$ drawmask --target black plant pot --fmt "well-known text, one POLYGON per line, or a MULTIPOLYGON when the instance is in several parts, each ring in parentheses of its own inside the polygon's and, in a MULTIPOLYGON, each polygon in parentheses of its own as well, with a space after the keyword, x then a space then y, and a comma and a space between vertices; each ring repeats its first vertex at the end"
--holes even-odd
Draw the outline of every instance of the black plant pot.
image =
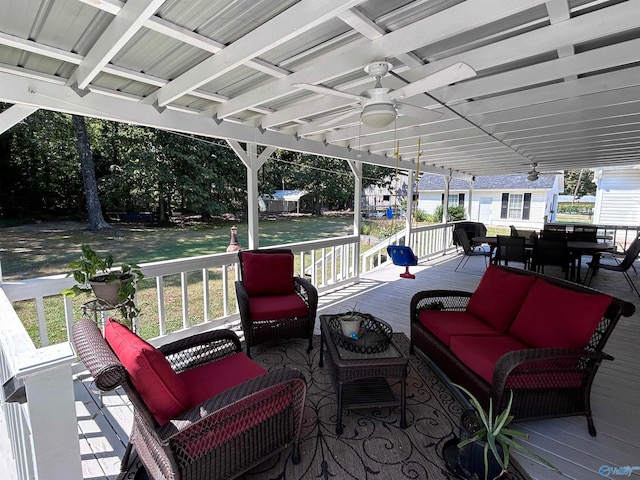
MULTIPOLYGON (((473 411, 465 411, 462 415, 461 421, 460 438, 453 438, 446 442, 443 447, 443 457, 448 468, 451 471, 459 478, 467 480, 475 479, 480 480, 485 480, 484 447, 485 441, 476 441, 465 446, 461 449, 457 446, 459 442, 471 438, 480 427, 473 411)), ((498 477, 502 471, 500 466, 490 450, 488 456, 488 466, 489 464, 487 479, 492 480, 498 477)), ((496 445, 498 453, 502 456, 503 453, 501 445, 496 445)))

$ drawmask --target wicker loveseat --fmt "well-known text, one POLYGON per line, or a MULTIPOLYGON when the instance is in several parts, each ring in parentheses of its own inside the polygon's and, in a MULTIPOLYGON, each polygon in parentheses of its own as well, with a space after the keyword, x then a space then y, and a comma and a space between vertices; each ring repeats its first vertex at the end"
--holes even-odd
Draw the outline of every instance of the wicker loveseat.
POLYGON ((97 325, 91 319, 82 319, 73 325, 73 341, 78 354, 93 377, 97 388, 105 392, 122 386, 134 407, 133 431, 122 464, 123 472, 127 469, 132 446, 136 450, 150 478, 182 480, 223 479, 235 478, 259 463, 293 445, 292 462, 299 463, 299 440, 307 385, 300 372, 284 368, 269 372, 240 352, 241 344, 236 334, 229 330, 213 330, 172 342, 156 349, 115 321, 109 320, 105 326, 105 339, 97 325))
POLYGON ((614 360, 602 350, 620 316, 631 316, 635 309, 633 304, 567 281, 542 275, 531 271, 490 265, 474 293, 449 290, 433 290, 418 292, 411 300, 411 349, 418 352, 449 380, 468 389, 487 406, 491 397, 495 408, 504 409, 508 402, 510 389, 514 394, 513 413, 517 421, 572 415, 586 415, 590 434, 596 436, 590 405, 590 390, 599 365, 604 360, 614 360))

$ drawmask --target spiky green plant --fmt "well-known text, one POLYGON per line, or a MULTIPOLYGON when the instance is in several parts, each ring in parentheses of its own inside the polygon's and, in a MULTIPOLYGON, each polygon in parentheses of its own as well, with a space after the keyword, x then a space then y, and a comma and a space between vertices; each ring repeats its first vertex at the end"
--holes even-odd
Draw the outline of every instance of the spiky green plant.
POLYGON ((462 449, 466 445, 479 441, 484 441, 483 457, 484 463, 484 479, 488 480, 489 460, 489 451, 493 455, 502 470, 499 476, 506 472, 510 459, 510 447, 525 455, 536 460, 555 471, 561 473, 555 466, 517 442, 514 438, 526 439, 529 435, 519 430, 508 427, 515 417, 510 414, 513 400, 513 391, 511 390, 508 404, 505 410, 494 418, 492 398, 489 402, 489 409, 487 413, 473 394, 460 385, 453 384, 467 396, 474 409, 480 428, 473 436, 458 443, 458 448, 462 449), (501 456, 497 448, 498 443, 502 448, 503 453, 501 456))

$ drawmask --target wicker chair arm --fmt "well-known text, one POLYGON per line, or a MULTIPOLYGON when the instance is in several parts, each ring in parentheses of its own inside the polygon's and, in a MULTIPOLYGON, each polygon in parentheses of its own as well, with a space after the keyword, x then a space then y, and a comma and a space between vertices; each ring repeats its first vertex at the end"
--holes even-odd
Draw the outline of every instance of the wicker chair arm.
POLYGON ((261 394, 279 386, 288 387, 291 393, 291 403, 294 409, 297 426, 296 431, 296 438, 300 433, 302 416, 306 395, 306 382, 301 372, 287 368, 282 368, 265 374, 238 385, 215 396, 193 407, 167 423, 159 427, 155 432, 160 443, 166 445, 173 439, 183 434, 187 435, 191 429, 201 437, 205 431, 220 431, 220 424, 225 418, 240 417, 251 414, 250 412, 264 402, 264 398, 261 394))
POLYGON ((585 368, 584 361, 598 364, 605 360, 613 360, 613 356, 601 351, 591 351, 580 349, 544 348, 540 349, 527 349, 508 352, 499 359, 494 368, 492 386, 492 398, 496 399, 501 398, 504 393, 510 375, 519 375, 523 380, 528 376, 534 377, 544 373, 575 372, 586 372, 590 370, 585 368))
POLYGON ((227 329, 219 329, 205 332, 174 341, 170 343, 163 345, 158 348, 165 356, 175 371, 179 373, 183 371, 203 365, 212 362, 241 351, 241 343, 236 333, 227 329))
POLYGON ((417 321, 419 312, 421 310, 460 311, 464 311, 466 309, 468 302, 472 295, 472 292, 461 291, 457 290, 427 290, 416 293, 412 298, 410 306, 411 317, 412 321, 417 321))
MULTIPOLYGON (((302 296, 305 301, 310 308, 316 309, 318 301, 318 296, 316 288, 312 285, 310 281, 304 278, 300 277, 294 277, 294 287, 297 293, 302 296)), ((313 312, 315 317, 315 310, 314 312, 313 312)))

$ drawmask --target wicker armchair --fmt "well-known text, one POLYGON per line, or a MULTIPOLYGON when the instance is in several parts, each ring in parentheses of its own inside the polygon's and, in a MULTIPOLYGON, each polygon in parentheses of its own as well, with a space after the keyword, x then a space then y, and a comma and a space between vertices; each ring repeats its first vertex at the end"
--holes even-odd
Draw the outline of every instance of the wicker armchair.
POLYGON ((294 254, 288 249, 265 249, 263 250, 238 251, 242 280, 235 282, 236 294, 246 346, 247 355, 251 358, 251 347, 272 339, 287 338, 298 338, 309 339, 308 352, 312 349, 312 340, 316 317, 318 298, 317 290, 308 280, 294 275, 294 254))
MULTIPOLYGON (((122 464, 122 472, 126 471, 133 446, 151 479, 230 479, 238 476, 275 454, 293 445, 292 461, 297 464, 300 458, 298 445, 306 393, 306 382, 301 374, 287 368, 267 373, 243 354, 238 336, 230 330, 217 330, 203 333, 167 344, 156 350, 147 343, 145 348, 161 352, 177 376, 187 375, 192 389, 208 389, 212 383, 237 383, 175 415, 163 424, 158 422, 150 404, 143 399, 144 385, 137 389, 126 358, 121 362, 103 336, 98 326, 90 319, 82 319, 73 326, 73 342, 80 357, 94 378, 96 386, 103 392, 123 387, 134 407, 133 428, 122 464), (227 365, 222 369, 231 370, 228 365, 240 356, 244 358, 241 369, 250 380, 243 381, 243 374, 233 371, 225 381, 223 372, 215 371, 216 364, 227 365), (246 375, 247 365, 253 374, 246 375)), ((155 376, 148 375, 152 387, 159 381, 155 376)), ((153 397, 152 401, 165 400, 153 397)))
MULTIPOLYGON (((586 415, 589 433, 595 437, 596 430, 593 422, 590 401, 591 386, 602 360, 614 360, 602 350, 621 316, 631 316, 636 308, 632 304, 614 297, 584 349, 556 348, 534 348, 512 351, 500 357, 495 366, 491 383, 482 378, 454 354, 449 347, 420 322, 421 312, 427 310, 466 312, 472 292, 449 290, 429 290, 416 293, 412 299, 410 307, 411 327, 411 351, 418 350, 424 360, 435 367, 435 372, 444 373, 444 379, 463 386, 469 390, 487 407, 492 398, 494 411, 501 411, 508 405, 509 391, 513 391, 512 413, 517 421, 574 415, 586 415)), ((594 293, 591 289, 572 283, 525 270, 509 268, 511 272, 544 278, 550 283, 579 292, 594 293)))

